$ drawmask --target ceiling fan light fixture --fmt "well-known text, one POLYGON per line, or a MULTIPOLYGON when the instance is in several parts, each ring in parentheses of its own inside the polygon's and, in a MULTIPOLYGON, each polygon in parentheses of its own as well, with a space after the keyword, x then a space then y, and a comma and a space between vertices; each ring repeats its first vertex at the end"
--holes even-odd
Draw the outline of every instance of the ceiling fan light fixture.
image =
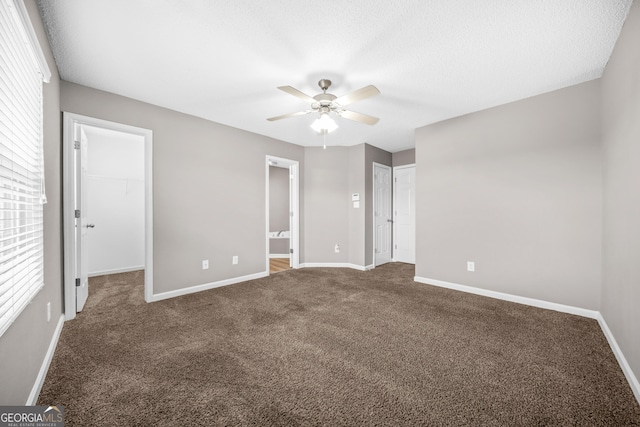
POLYGON ((318 133, 328 133, 333 131, 339 127, 332 118, 326 113, 322 113, 318 119, 317 119, 311 124, 311 128, 318 133))

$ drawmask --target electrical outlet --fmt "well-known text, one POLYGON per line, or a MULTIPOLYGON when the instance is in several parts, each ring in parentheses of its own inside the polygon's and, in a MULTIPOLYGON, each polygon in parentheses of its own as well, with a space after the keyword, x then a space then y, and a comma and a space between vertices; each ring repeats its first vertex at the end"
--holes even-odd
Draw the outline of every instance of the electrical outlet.
POLYGON ((202 269, 205 270, 209 268, 209 260, 203 260, 202 263, 202 269))
POLYGON ((472 272, 476 271, 475 270, 475 262, 469 261, 467 263, 467 271, 472 272))
POLYGON ((48 302, 46 307, 47 317, 47 322, 50 322, 51 318, 51 304, 52 303, 48 302))
POLYGON ((233 256, 232 260, 232 264, 234 265, 238 264, 239 260, 238 261, 238 256, 233 256))
POLYGON ((339 253, 340 252, 340 248, 339 244, 336 244, 334 249, 335 253, 339 253))

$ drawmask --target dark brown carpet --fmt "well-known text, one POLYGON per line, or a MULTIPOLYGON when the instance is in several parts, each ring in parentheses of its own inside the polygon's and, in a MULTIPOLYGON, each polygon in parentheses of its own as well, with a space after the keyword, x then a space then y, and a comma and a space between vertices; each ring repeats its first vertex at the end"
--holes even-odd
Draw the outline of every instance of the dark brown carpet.
POLYGON ((64 404, 67 426, 104 426, 311 425, 344 426, 364 425, 501 426, 538 425, 617 426, 640 425, 640 408, 595 320, 413 283, 413 265, 388 264, 369 272, 324 268, 292 270, 261 279, 150 304, 143 303, 142 272, 109 276, 92 280, 89 301, 77 319, 66 323, 38 404, 64 404))

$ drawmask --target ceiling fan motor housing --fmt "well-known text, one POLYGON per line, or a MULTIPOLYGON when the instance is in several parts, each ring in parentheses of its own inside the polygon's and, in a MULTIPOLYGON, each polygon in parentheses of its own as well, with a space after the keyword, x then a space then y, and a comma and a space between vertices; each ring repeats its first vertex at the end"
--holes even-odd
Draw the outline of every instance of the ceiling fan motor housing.
POLYGON ((313 109, 326 107, 327 108, 331 107, 336 108, 338 104, 332 104, 332 101, 337 98, 336 97, 335 95, 329 94, 321 94, 314 96, 314 99, 318 101, 318 102, 313 104, 312 107, 313 109))
POLYGON ((315 95, 313 98, 319 102, 312 104, 312 109, 317 110, 322 113, 327 113, 331 111, 338 109, 338 105, 332 102, 338 97, 332 94, 326 93, 326 90, 331 86, 332 82, 327 79, 321 79, 318 83, 319 87, 323 90, 323 93, 315 95))

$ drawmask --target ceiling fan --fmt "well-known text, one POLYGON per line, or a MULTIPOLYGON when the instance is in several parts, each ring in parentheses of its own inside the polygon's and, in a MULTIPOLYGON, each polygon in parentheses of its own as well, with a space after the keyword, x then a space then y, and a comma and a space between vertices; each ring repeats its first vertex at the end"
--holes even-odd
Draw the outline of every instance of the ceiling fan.
POLYGON ((364 114, 344 109, 343 107, 353 103, 379 94, 380 92, 375 86, 369 85, 345 95, 339 97, 327 92, 332 82, 327 79, 322 79, 317 83, 323 92, 312 97, 290 86, 281 86, 277 88, 299 98, 310 104, 310 109, 302 111, 268 118, 269 122, 292 117, 304 115, 316 112, 320 113, 320 117, 311 127, 320 133, 329 132, 338 127, 330 118, 328 114, 332 112, 344 118, 369 125, 375 125, 379 120, 379 118, 364 114))

